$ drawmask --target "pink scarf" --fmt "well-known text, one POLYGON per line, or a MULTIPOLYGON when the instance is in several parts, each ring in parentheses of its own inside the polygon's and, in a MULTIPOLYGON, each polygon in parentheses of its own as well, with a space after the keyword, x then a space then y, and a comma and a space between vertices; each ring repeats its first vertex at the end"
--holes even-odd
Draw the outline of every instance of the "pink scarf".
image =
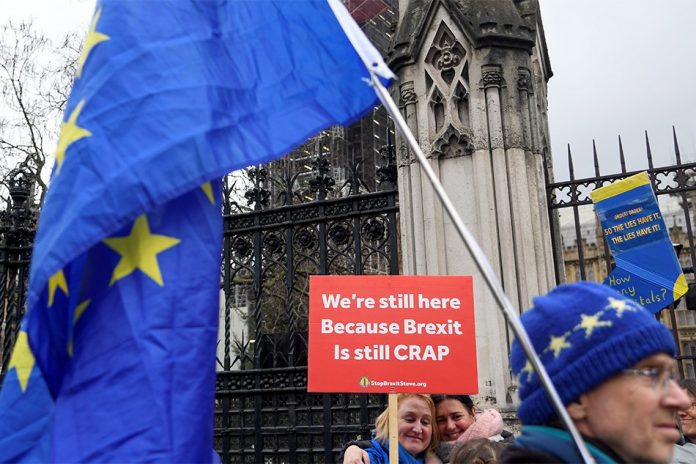
POLYGON ((494 409, 486 409, 483 412, 476 416, 476 420, 456 441, 460 443, 465 443, 472 439, 483 438, 489 438, 500 434, 503 429, 503 421, 499 412, 494 409))

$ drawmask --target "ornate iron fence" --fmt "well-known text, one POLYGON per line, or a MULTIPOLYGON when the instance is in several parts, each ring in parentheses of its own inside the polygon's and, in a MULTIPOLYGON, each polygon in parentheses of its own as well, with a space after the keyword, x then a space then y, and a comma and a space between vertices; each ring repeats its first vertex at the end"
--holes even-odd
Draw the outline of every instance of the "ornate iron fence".
POLYGON ((219 373, 216 398, 217 411, 215 425, 215 447, 224 463, 325 463, 338 462, 339 452, 345 443, 357 437, 368 438, 377 416, 386 406, 384 395, 307 394, 307 367, 290 367, 285 368, 257 369, 219 373))
MULTIPOLYGON (((337 166, 331 159, 347 159, 329 153, 319 141, 315 153, 249 170, 247 178, 232 176, 225 180, 225 226, 221 288, 225 296, 221 316, 215 426, 215 446, 225 463, 313 463, 334 462, 344 443, 356 437, 368 437, 378 414, 385 408, 385 395, 307 394, 307 303, 309 275, 317 274, 397 274, 398 266, 396 166, 394 148, 389 143, 377 151, 383 160, 380 167, 353 153, 347 166, 337 166), (234 196, 247 179, 248 185, 242 198, 234 196)), ((10 200, 5 211, 0 211, 0 343, 3 374, 6 370, 23 313, 31 252, 36 223, 29 175, 20 170, 10 175, 10 200)), ((376 111, 373 117, 385 117, 376 111)))
MULTIPOLYGON (((561 182, 547 183, 546 187, 551 223, 555 214, 560 213, 560 228, 552 228, 552 235, 557 282, 583 280, 602 281, 613 268, 612 258, 602 230, 594 215, 589 194, 594 189, 638 172, 628 172, 622 144, 619 137, 619 157, 621 172, 616 174, 600 174, 599 158, 593 142, 594 177, 575 179, 572 153, 568 146, 568 161, 570 180, 561 182)), ((695 378, 696 340, 696 297, 693 264, 696 260, 696 250, 694 246, 693 225, 696 194, 696 163, 683 163, 676 134, 673 128, 673 142, 676 165, 656 168, 653 163, 653 156, 647 132, 645 136, 647 170, 654 190, 660 202, 662 213, 689 284, 689 292, 685 298, 661 312, 660 317, 672 330, 677 342, 679 365, 682 376, 695 378)))
POLYGON ((315 154, 248 170, 246 177, 226 178, 225 197, 225 234, 222 287, 225 294, 218 354, 218 380, 216 426, 216 448, 225 463, 322 463, 335 461, 344 443, 358 436, 368 437, 377 415, 385 408, 384 395, 307 394, 307 333, 309 277, 315 274, 397 274, 398 267, 396 166, 394 148, 388 145, 379 150, 383 160, 381 167, 363 166, 357 161, 348 166, 338 166, 318 146, 315 154), (248 184, 243 197, 247 205, 233 195, 244 181, 248 184), (343 179, 335 179, 334 173, 344 174, 343 179))
POLYGON ((30 173, 20 166, 8 174, 9 200, 5 210, 0 212, 0 374, 0 383, 8 366, 13 346, 16 339, 24 309, 27 283, 32 246, 36 224, 36 212, 33 207, 32 195, 33 183, 30 173))

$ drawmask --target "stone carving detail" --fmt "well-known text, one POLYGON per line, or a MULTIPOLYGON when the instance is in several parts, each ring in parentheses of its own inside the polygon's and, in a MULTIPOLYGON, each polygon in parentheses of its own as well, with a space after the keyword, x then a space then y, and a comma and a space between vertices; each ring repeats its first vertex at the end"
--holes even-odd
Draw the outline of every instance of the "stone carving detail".
POLYGON ((445 125, 446 113, 445 100, 443 96, 437 88, 435 88, 431 96, 431 100, 430 105, 433 116, 433 120, 435 125, 435 133, 439 133, 445 125))
POLYGON ((525 91, 529 93, 533 93, 533 89, 529 70, 525 68, 519 68, 518 73, 517 83, 517 87, 519 91, 525 91))
POLYGON ((456 114, 460 122, 463 127, 470 127, 469 97, 469 93, 467 89, 460 83, 458 83, 453 96, 453 100, 455 105, 456 110, 456 114))
MULTIPOLYGON (((467 132, 470 125, 469 64, 468 58, 471 45, 464 35, 457 36, 444 20, 439 25, 424 59, 426 93, 421 98, 425 98, 421 104, 427 112, 427 141, 434 141, 430 149, 430 156, 445 157, 461 156, 472 152, 471 148, 470 137, 461 135, 467 132)), ((400 157, 400 165, 406 161, 403 157, 400 157)))
POLYGON ((461 61, 461 57, 458 53, 454 46, 446 45, 439 49, 439 57, 436 62, 437 69, 441 70, 445 70, 453 68, 457 66, 461 61))
POLYGON ((409 81, 404 83, 400 87, 400 95, 401 105, 404 106, 416 103, 417 100, 414 88, 414 81, 409 81))
POLYGON ((425 61, 428 65, 434 71, 433 75, 439 75, 448 88, 454 82, 457 77, 459 69, 465 64, 466 50, 456 38, 445 22, 441 23, 434 39, 429 48, 425 61))
POLYGON ((445 131, 433 144, 433 155, 445 158, 451 158, 473 154, 474 148, 472 141, 471 143, 472 135, 469 131, 461 131, 456 129, 450 124, 445 131))
POLYGON ((486 65, 482 67, 482 78, 480 83, 481 88, 487 89, 491 87, 495 87, 500 88, 505 86, 505 82, 503 78, 501 67, 498 65, 486 65))
POLYGON ((410 165, 414 161, 408 148, 405 143, 402 143, 398 150, 398 165, 403 166, 410 165))

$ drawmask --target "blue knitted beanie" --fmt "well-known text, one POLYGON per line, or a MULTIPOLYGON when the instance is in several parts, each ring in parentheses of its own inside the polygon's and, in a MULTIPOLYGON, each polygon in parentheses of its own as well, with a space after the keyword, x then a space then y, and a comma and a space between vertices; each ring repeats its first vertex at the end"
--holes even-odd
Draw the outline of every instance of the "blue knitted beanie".
MULTIPOLYGON (((575 401, 584 393, 590 391, 623 369, 629 368, 648 356, 658 353, 666 353, 673 356, 675 352, 675 344, 670 331, 637 303, 606 286, 587 281, 558 286, 546 295, 535 298, 531 309, 521 315, 521 320, 564 405, 575 401)), ((511 365, 513 373, 518 376, 520 403, 517 414, 523 424, 545 424, 555 417, 556 413, 538 377, 527 360, 519 343, 515 339, 511 352, 511 365)))

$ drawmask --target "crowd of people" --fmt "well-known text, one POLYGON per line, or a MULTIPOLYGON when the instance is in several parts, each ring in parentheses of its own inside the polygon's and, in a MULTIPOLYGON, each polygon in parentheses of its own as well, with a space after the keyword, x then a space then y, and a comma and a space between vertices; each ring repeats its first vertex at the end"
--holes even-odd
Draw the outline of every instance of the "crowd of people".
MULTIPOLYGON (((675 344, 671 332, 651 314, 634 302, 606 286, 586 282, 558 286, 546 295, 534 298, 534 307, 522 314, 522 323, 568 414, 595 463, 696 463, 696 380, 676 380, 675 344)), ((518 342, 514 340, 511 352, 511 367, 518 380, 520 401, 517 414, 523 428, 517 437, 504 429, 501 414, 493 409, 477 410, 468 395, 433 395, 406 393, 397 395, 397 412, 399 463, 415 464, 464 463, 486 464, 563 463, 583 462, 583 457, 559 418, 540 381, 518 342)), ((389 464, 389 442, 388 411, 384 410, 376 422, 374 440, 349 442, 344 449, 343 464, 389 464)))
MULTIPOLYGON (((470 462, 466 458, 469 447, 465 445, 471 442, 508 442, 512 440, 513 434, 503 429, 503 421, 499 412, 493 409, 487 409, 478 414, 471 398, 467 395, 438 395, 400 394, 397 401, 398 405, 397 412, 400 462, 422 462, 432 464, 445 463, 470 462), (456 461, 453 456, 460 456, 456 461)), ((357 441, 349 443, 344 452, 343 464, 388 463, 388 416, 385 410, 377 419, 375 439, 368 441, 357 441)))

